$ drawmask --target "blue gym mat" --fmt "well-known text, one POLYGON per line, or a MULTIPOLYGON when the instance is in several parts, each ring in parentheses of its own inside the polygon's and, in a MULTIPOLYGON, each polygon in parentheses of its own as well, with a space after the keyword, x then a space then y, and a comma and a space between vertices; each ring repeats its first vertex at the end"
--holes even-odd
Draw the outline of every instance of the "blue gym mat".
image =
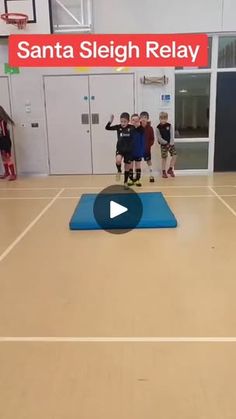
MULTIPOLYGON (((142 202, 143 206, 143 214, 141 219, 136 228, 140 229, 143 228, 173 228, 177 227, 177 221, 175 217, 162 194, 159 192, 157 193, 139 193, 138 195, 142 202)), ((93 210, 94 203, 97 196, 97 194, 85 194, 82 195, 69 224, 70 230, 101 230, 101 228, 96 221, 94 217, 93 210)))

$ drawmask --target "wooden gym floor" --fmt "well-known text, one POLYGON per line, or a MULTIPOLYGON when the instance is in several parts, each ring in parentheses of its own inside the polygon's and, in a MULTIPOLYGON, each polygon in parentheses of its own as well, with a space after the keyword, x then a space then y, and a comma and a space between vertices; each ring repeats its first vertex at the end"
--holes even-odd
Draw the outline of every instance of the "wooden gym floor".
POLYGON ((69 232, 68 223, 80 195, 85 192, 97 192, 115 181, 110 177, 96 176, 33 178, 21 179, 14 183, 2 181, 0 185, 0 419, 232 419, 236 417, 236 303, 236 174, 217 174, 211 177, 179 177, 175 179, 159 180, 153 185, 144 184, 143 191, 162 191, 179 221, 179 227, 174 230, 135 230, 125 235, 113 235, 102 231, 88 232, 69 232))

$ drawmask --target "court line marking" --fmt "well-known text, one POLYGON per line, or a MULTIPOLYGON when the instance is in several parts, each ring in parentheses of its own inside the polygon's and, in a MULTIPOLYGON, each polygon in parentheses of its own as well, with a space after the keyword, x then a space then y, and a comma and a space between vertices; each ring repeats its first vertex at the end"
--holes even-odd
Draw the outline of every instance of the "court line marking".
MULTIPOLYGON (((165 198, 197 198, 210 197, 215 198, 215 196, 213 195, 165 195, 165 198)), ((81 195, 77 195, 79 196, 74 196, 62 197, 58 198, 58 200, 69 199, 76 199, 81 197, 81 195)), ((232 196, 236 197, 236 194, 232 196)))
MULTIPOLYGON (((172 189, 179 188, 200 188, 203 186, 193 186, 195 187, 189 186, 157 186, 144 185, 143 188, 158 189, 165 189, 174 188, 172 189)), ((104 186, 96 186, 72 187, 67 187, 64 189, 71 190, 83 189, 94 190, 101 190, 107 187, 112 186, 110 185, 104 186)), ((117 183, 117 186, 123 186, 123 184, 119 183, 117 183)), ((209 186, 204 186, 204 188, 207 187, 209 186)))
POLYGON ((0 337, 0 344, 3 343, 236 343, 236 337, 0 337))
POLYGON ((234 194, 221 194, 218 196, 225 197, 235 197, 236 195, 234 194))
MULTIPOLYGON (((168 189, 185 188, 189 189, 194 188, 208 188, 209 186, 209 185, 155 185, 151 186, 147 184, 148 185, 143 185, 143 188, 158 189, 168 189)), ((71 187, 65 187, 65 189, 73 190, 76 189, 103 189, 111 185, 104 186, 81 186, 75 187, 77 186, 71 187)), ((236 187, 235 185, 219 185, 221 186, 210 185, 211 186, 214 187, 219 188, 223 188, 236 187)), ((118 186, 122 186, 122 184, 121 183, 117 183, 118 186)))
POLYGON ((50 197, 51 196, 47 197, 0 197, 0 200, 46 200, 46 199, 50 200, 55 197, 50 197))
POLYGON ((234 209, 219 195, 216 191, 215 192, 213 188, 209 186, 208 189, 209 187, 209 189, 218 199, 235 217, 236 215, 236 211, 234 211, 234 209))
POLYGON ((55 202, 60 195, 64 192, 64 188, 62 188, 56 195, 47 205, 37 216, 25 229, 7 248, 0 256, 0 262, 2 262, 8 255, 17 245, 26 235, 42 217, 55 202))
MULTIPOLYGON (((236 185, 183 185, 166 185, 154 186, 144 185, 144 188, 158 189, 185 188, 206 188, 210 187, 217 188, 229 188, 231 187, 236 188, 236 185)), ((8 192, 17 191, 26 191, 45 190, 59 190, 62 188, 58 187, 42 187, 28 188, 20 187, 18 188, 0 188, 0 191, 10 191, 8 192)), ((111 185, 104 185, 102 186, 72 186, 74 187, 67 186, 63 187, 64 190, 69 189, 69 190, 78 189, 96 189, 101 190, 111 185)), ((118 183, 117 183, 117 185, 122 185, 118 183)))
MULTIPOLYGON (((215 198, 217 196, 213 195, 164 195, 167 199, 168 197, 175 198, 198 198, 211 197, 215 198)), ((228 197, 236 197, 236 194, 232 195, 221 195, 219 196, 228 197)))
MULTIPOLYGON (((12 201, 17 200, 50 200, 55 197, 48 197, 44 196, 46 197, 0 197, 0 201, 3 200, 3 201, 8 200, 12 201)), ((216 195, 214 194, 210 195, 164 195, 166 199, 167 198, 216 198, 216 195)), ((78 195, 74 196, 60 196, 56 199, 61 200, 77 199, 81 197, 81 195, 78 195)), ((225 197, 236 197, 236 194, 226 194, 222 195, 220 195, 218 196, 225 197)))
MULTIPOLYGON (((0 197, 0 201, 3 200, 8 200, 12 201, 17 200, 50 200, 54 198, 55 197, 48 196, 50 197, 0 197)), ((81 197, 81 195, 79 195, 72 197, 68 196, 62 197, 60 196, 56 199, 60 200, 69 199, 76 199, 81 197)))
POLYGON ((27 191, 44 190, 59 190, 62 188, 58 187, 40 187, 28 188, 20 187, 18 188, 0 188, 0 191, 10 191, 8 192, 17 191, 27 191))

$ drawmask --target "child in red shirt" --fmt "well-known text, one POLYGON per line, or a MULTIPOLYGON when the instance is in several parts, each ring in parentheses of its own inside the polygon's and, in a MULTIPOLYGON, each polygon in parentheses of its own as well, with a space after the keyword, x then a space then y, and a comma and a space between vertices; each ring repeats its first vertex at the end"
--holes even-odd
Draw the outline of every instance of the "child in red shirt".
POLYGON ((8 123, 14 125, 13 121, 2 107, 0 105, 0 149, 1 157, 2 159, 5 172, 4 175, 0 176, 0 179, 4 179, 9 178, 10 182, 16 180, 16 174, 14 164, 11 158, 11 149, 12 145, 8 128, 8 123))
POLYGON ((141 125, 142 125, 144 129, 145 143, 144 160, 146 161, 149 168, 150 176, 149 180, 151 181, 149 182, 154 182, 154 177, 152 171, 151 150, 152 145, 153 147, 154 141, 154 131, 149 121, 149 116, 148 112, 145 111, 141 112, 140 117, 141 125))

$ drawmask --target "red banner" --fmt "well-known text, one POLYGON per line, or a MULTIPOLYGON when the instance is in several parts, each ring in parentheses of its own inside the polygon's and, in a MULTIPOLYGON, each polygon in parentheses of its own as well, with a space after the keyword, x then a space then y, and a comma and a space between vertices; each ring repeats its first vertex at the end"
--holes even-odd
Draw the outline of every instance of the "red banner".
POLYGON ((115 67, 175 67, 179 66, 188 67, 206 67, 208 63, 208 39, 207 35, 156 35, 145 34, 133 35, 112 35, 11 35, 9 38, 9 62, 10 66, 27 67, 115 67))

